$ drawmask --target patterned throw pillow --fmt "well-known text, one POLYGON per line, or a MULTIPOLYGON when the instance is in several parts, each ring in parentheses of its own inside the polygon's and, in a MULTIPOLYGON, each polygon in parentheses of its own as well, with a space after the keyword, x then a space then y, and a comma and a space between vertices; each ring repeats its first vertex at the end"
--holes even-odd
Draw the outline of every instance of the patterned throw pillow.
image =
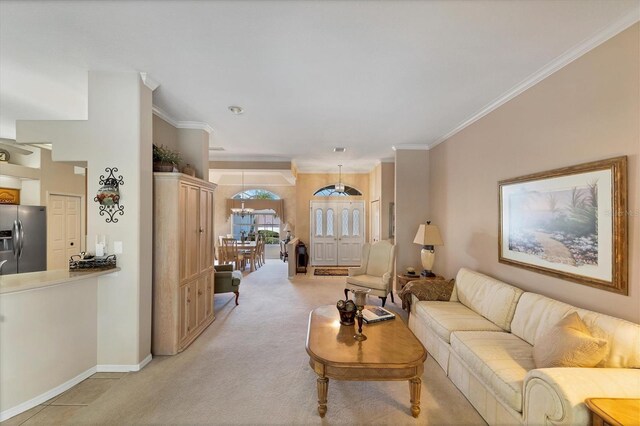
POLYGON ((607 341, 593 337, 586 326, 577 313, 573 312, 565 317, 536 341, 533 350, 533 355, 536 368, 561 367, 595 367, 605 356, 607 352, 607 341))

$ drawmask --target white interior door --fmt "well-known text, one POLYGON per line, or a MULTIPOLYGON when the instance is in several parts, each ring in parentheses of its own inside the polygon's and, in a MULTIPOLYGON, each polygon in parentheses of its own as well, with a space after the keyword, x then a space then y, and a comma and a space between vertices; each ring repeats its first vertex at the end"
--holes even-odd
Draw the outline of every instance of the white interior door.
POLYGON ((81 242, 81 197, 77 196, 57 195, 53 194, 49 196, 48 210, 48 239, 47 270, 68 269, 68 261, 71 256, 78 254, 82 251, 81 242))
POLYGON ((364 211, 364 202, 360 201, 351 202, 347 201, 311 201, 310 218, 311 264, 317 266, 359 265, 361 260, 361 248, 364 241, 365 218, 364 211))

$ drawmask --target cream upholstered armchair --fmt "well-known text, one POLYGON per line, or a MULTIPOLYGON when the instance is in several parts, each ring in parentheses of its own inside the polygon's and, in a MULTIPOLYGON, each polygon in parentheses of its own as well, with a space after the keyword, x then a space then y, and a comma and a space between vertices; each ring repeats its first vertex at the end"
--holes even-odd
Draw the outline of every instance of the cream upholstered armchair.
POLYGON ((378 296, 382 301, 382 306, 386 304, 387 295, 391 292, 391 299, 394 303, 393 293, 391 288, 393 279, 393 269, 395 257, 395 246, 386 240, 375 243, 372 245, 368 243, 364 244, 362 250, 362 261, 361 266, 348 269, 348 276, 346 280, 345 297, 348 298, 348 292, 350 288, 359 289, 371 289, 369 294, 378 296))

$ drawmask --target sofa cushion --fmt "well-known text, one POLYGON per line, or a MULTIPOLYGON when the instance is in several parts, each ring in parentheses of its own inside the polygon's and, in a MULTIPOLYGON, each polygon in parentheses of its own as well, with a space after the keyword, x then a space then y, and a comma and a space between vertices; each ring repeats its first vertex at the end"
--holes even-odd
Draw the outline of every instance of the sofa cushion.
POLYGON ((584 367, 589 368, 594 367, 606 356, 607 346, 607 340, 592 337, 588 329, 577 313, 573 312, 563 319, 538 339, 533 349, 533 354, 536 368, 567 367, 584 367))
POLYGON ((436 301, 421 301, 416 303, 415 315, 422 320, 444 341, 450 343, 450 336, 453 331, 497 331, 501 333, 502 329, 490 321, 458 302, 436 301))
POLYGON ((480 380, 500 399, 517 412, 522 412, 522 402, 523 382, 528 371, 535 369, 532 346, 526 342, 510 333, 478 331, 457 331, 452 333, 451 338, 452 352, 462 360, 476 376, 480 380))
POLYGON ((519 299, 523 291, 517 288, 479 273, 462 267, 457 274, 455 296, 452 296, 452 300, 458 300, 465 305, 486 318, 506 331, 510 331, 511 322, 519 299))
POLYGON ((355 276, 349 276, 346 280, 347 284, 350 284, 382 290, 387 290, 387 285, 383 282, 381 277, 377 276, 363 275, 357 275, 355 276))
POLYGON ((617 318, 591 311, 581 309, 541 295, 527 292, 522 295, 518 303, 512 323, 512 333, 531 344, 535 345, 538 338, 544 334, 563 318, 571 312, 577 312, 588 328, 593 337, 607 340, 608 353, 597 367, 624 368, 640 368, 640 325, 617 318))

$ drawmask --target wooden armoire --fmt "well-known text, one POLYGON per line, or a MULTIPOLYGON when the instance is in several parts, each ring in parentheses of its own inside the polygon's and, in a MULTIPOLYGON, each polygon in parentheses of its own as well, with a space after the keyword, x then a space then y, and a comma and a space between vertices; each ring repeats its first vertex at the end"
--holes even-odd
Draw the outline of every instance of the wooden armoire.
POLYGON ((216 185, 206 181, 179 173, 154 173, 154 184, 153 299, 152 354, 157 355, 173 355, 183 350, 197 338, 215 319, 213 310, 214 280, 214 192, 216 185))

